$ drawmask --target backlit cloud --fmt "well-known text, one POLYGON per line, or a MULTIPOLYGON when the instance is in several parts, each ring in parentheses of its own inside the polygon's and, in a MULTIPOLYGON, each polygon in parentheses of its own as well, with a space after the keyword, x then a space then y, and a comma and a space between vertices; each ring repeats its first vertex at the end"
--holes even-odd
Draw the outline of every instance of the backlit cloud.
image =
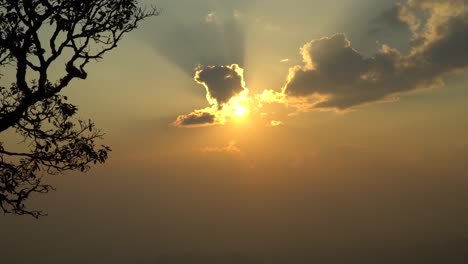
POLYGON ((243 69, 236 64, 228 66, 207 66, 205 67, 201 66, 196 69, 195 78, 194 78, 196 82, 204 86, 207 92, 207 98, 211 105, 216 105, 221 108, 233 98, 243 92, 247 92, 243 78, 243 69))
POLYGON ((353 49, 345 34, 337 34, 333 36, 312 41, 304 45, 301 50, 303 64, 291 68, 285 85, 282 90, 282 94, 289 98, 301 98, 309 102, 309 110, 344 110, 360 105, 382 101, 394 100, 402 93, 425 88, 437 87, 443 85, 443 77, 458 70, 466 69, 468 65, 468 50, 466 46, 466 38, 468 34, 468 10, 463 7, 463 1, 411 0, 401 8, 405 13, 398 17, 406 19, 405 23, 413 30, 414 39, 418 39, 408 55, 403 55, 397 50, 384 45, 377 53, 369 57, 353 49), (428 13, 427 23, 419 30, 417 25, 422 22, 415 18, 417 10, 422 10, 428 13))
POLYGON ((210 111, 198 110, 186 115, 182 115, 178 117, 174 124, 175 125, 179 127, 199 127, 213 125, 218 124, 222 124, 223 122, 222 118, 221 118, 214 113, 210 113, 210 111))
POLYGON ((245 105, 249 100, 247 96, 249 91, 246 87, 243 76, 244 72, 242 68, 236 64, 223 66, 199 66, 196 70, 194 80, 205 88, 207 100, 210 106, 201 110, 196 110, 189 114, 179 116, 173 124, 179 127, 194 127, 223 124, 232 117, 250 113, 245 105))

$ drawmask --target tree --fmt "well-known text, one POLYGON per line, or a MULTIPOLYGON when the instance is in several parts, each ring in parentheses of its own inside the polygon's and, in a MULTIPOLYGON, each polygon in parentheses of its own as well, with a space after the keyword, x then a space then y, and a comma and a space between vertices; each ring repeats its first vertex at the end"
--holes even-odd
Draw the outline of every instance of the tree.
MULTIPOLYGON (((0 208, 6 213, 22 215, 30 215, 37 218, 45 214, 41 210, 30 210, 25 204, 31 195, 48 193, 53 187, 42 182, 43 176, 63 173, 67 171, 87 171, 92 164, 106 162, 110 149, 106 146, 98 146, 96 141, 103 136, 91 120, 83 121, 76 118, 77 107, 67 102, 67 98, 60 93, 75 79, 86 79, 87 75, 85 68, 90 62, 99 60, 108 52, 115 49, 125 34, 133 31, 142 20, 160 14, 156 8, 144 9, 137 4, 137 0, 0 0, 0 68, 15 77, 11 85, 0 86, 0 134, 10 129, 23 138, 22 149, 8 150, 6 144, 0 142, 0 208), (52 68, 55 75, 60 67, 62 74, 58 79, 52 79, 52 68)), ((0 73, 0 79, 6 75, 0 73)))

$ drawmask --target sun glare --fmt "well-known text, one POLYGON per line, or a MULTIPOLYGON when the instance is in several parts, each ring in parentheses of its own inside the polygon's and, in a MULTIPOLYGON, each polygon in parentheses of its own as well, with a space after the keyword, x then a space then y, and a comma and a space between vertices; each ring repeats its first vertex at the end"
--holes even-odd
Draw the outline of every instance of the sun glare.
POLYGON ((243 116, 247 114, 248 112, 248 110, 243 106, 238 106, 235 111, 236 115, 240 117, 241 116, 243 116))

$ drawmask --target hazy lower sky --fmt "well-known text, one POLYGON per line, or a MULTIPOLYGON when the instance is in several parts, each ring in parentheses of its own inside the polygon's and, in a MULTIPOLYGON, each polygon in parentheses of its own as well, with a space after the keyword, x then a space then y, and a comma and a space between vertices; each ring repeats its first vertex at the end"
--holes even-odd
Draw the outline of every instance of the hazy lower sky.
POLYGON ((109 161, 85 174, 76 173, 47 178, 58 190, 48 195, 34 197, 33 205, 48 212, 49 216, 37 220, 26 217, 1 216, 0 263, 138 263, 153 264, 232 263, 238 264, 263 263, 466 263, 468 243, 468 71, 468 12, 465 0, 377 0, 249 0, 147 0, 142 2, 162 8, 162 15, 146 21, 102 61, 88 66, 88 80, 75 82, 64 92, 79 109, 80 117, 93 119, 106 133, 104 143, 113 149, 109 161))

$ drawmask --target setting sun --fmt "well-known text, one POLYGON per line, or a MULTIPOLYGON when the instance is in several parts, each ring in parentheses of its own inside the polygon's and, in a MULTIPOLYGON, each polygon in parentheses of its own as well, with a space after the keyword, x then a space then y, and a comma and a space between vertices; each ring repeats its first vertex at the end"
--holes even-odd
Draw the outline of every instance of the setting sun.
POLYGON ((240 117, 241 116, 243 116, 247 114, 248 113, 248 109, 243 106, 238 106, 235 111, 236 115, 240 117))

